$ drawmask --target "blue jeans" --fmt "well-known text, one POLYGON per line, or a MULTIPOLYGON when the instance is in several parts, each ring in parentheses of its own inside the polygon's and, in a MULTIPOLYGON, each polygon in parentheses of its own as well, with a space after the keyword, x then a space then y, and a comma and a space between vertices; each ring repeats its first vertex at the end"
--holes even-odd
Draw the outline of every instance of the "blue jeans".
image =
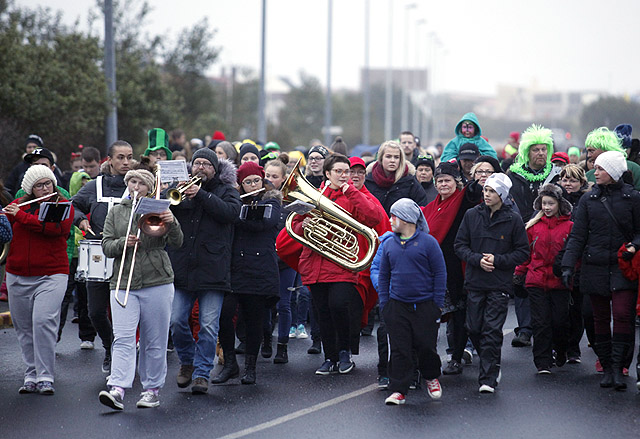
POLYGON ((307 287, 302 285, 300 275, 296 273, 295 285, 296 290, 292 292, 291 299, 291 305, 292 325, 297 327, 298 325, 307 323, 306 322, 309 315, 309 320, 311 323, 312 318, 309 314, 311 299, 311 294, 307 287))
MULTIPOLYGON (((278 315, 278 344, 287 344, 289 339, 289 332, 292 322, 291 301, 292 291, 290 288, 295 288, 295 279, 297 274, 292 268, 287 268, 279 271, 280 285, 280 299, 277 305, 278 315)), ((294 294, 297 290, 293 290, 294 294)))
POLYGON ((516 296, 514 299, 515 311, 517 317, 518 327, 514 329, 514 333, 517 335, 521 333, 525 334, 531 337, 533 331, 531 321, 531 313, 529 297, 521 298, 516 296))
POLYGON ((219 320, 224 297, 224 293, 219 291, 193 291, 176 289, 171 314, 171 332, 175 348, 182 365, 194 365, 193 378, 202 377, 208 380, 214 364, 219 327, 219 320), (200 327, 197 343, 193 338, 189 323, 189 318, 196 298, 199 303, 199 321, 200 327))

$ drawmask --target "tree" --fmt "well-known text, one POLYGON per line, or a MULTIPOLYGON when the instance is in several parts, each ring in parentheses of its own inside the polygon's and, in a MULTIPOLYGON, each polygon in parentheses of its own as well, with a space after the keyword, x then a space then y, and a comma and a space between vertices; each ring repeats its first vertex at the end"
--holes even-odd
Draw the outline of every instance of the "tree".
POLYGON ((308 145, 309 141, 314 138, 322 138, 322 129, 324 121, 324 110, 325 100, 322 88, 318 79, 301 72, 300 75, 301 86, 293 86, 288 94, 285 98, 285 104, 279 115, 280 124, 291 134, 292 145, 308 145))
POLYGON ((605 126, 613 129, 617 125, 623 123, 628 123, 636 127, 640 127, 640 104, 626 99, 610 96, 602 97, 597 101, 584 107, 581 113, 580 119, 583 138, 592 130, 598 127, 605 126))

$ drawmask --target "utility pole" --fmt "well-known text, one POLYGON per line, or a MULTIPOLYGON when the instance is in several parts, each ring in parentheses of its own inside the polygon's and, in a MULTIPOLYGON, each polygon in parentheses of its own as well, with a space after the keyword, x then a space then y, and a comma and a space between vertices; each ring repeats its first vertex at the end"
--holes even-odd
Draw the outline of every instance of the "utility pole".
POLYGON ((106 144, 105 149, 108 149, 111 144, 116 141, 118 136, 117 115, 116 82, 115 49, 113 35, 113 4, 112 0, 105 0, 104 8, 105 22, 105 45, 104 49, 105 71, 105 77, 107 85, 107 104, 108 110, 105 124, 106 144))
POLYGON ((331 135, 332 116, 331 77, 332 42, 332 6, 333 0, 328 0, 328 32, 327 55, 327 82, 326 93, 325 114, 324 145, 328 147, 330 145, 331 135))
POLYGON ((265 113, 265 51, 266 29, 266 0, 262 0, 262 27, 261 50, 261 57, 260 80, 259 90, 258 111, 258 125, 257 140, 267 143, 267 135, 265 113))

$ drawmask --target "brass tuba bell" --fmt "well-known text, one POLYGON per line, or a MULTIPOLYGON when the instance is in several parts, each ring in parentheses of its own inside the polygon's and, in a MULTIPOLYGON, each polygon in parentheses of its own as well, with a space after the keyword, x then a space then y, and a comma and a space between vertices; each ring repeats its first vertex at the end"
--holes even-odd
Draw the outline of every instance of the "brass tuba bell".
POLYGON ((297 213, 293 212, 287 218, 285 227, 288 233, 293 239, 344 268, 351 271, 358 272, 364 270, 370 266, 378 246, 379 240, 376 231, 356 221, 349 212, 326 197, 311 184, 306 179, 300 172, 300 159, 281 188, 285 202, 291 202, 298 200, 316 206, 309 213, 311 221, 303 230, 303 237, 293 232, 292 223, 293 219, 297 213), (362 258, 358 258, 359 248, 357 234, 364 236, 368 245, 367 253, 362 258))

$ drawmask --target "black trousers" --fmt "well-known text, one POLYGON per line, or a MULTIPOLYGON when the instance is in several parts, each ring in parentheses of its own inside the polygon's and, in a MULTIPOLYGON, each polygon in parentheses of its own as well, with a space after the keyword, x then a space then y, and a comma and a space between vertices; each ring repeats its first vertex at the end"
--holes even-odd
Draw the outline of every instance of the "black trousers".
POLYGON ((533 332, 533 350, 534 363, 537 368, 550 368, 553 361, 552 350, 555 349, 559 355, 567 354, 569 330, 569 305, 571 294, 569 290, 544 290, 540 288, 527 288, 530 300, 533 332))
POLYGON ((110 293, 109 282, 87 282, 87 294, 89 315, 91 322, 101 339, 105 350, 110 351, 113 338, 112 327, 111 322, 108 316, 108 311, 110 300, 110 293))
POLYGON ((360 296, 356 288, 356 294, 353 298, 350 307, 350 350, 352 354, 357 355, 359 354, 359 347, 362 318, 362 316, 364 305, 360 296))
POLYGON ((382 311, 380 311, 380 319, 376 334, 377 339, 378 353, 378 362, 377 367, 378 371, 378 375, 382 377, 389 377, 388 371, 389 357, 389 347, 388 334, 384 317, 382 311))
POLYGON ((243 319, 246 330, 246 355, 257 355, 259 350, 263 335, 263 323, 266 305, 267 296, 254 294, 243 294, 229 293, 225 295, 220 316, 220 322, 219 338, 221 346, 224 352, 231 352, 235 346, 235 332, 233 319, 238 309, 239 318, 243 319))
POLYGON ((468 290, 467 299, 466 327, 470 338, 479 356, 479 384, 494 387, 498 384, 497 380, 500 372, 501 354, 503 339, 502 329, 507 316, 509 296, 506 292, 486 290, 468 290))
POLYGON ((450 317, 449 324, 451 331, 451 345, 453 349, 451 359, 459 363, 462 363, 462 357, 467 344, 468 336, 465 326, 466 316, 466 308, 461 308, 452 312, 450 317))
POLYGON ((569 357, 580 357, 581 355, 580 342, 584 332, 584 322, 582 313, 583 301, 583 296, 580 290, 576 285, 571 292, 571 299, 569 307, 569 326, 568 353, 569 357))
POLYGON ((337 282, 333 283, 318 283, 310 286, 313 301, 317 314, 325 357, 337 363, 339 352, 344 350, 349 351, 351 344, 351 331, 353 327, 351 323, 351 308, 358 294, 354 284, 346 282, 337 282))
POLYGON ((401 302, 391 298, 384 308, 382 313, 388 333, 391 349, 391 361, 389 365, 390 391, 406 394, 413 379, 415 368, 413 357, 414 349, 417 356, 417 368, 427 380, 435 379, 441 375, 441 361, 436 348, 439 324, 440 310, 433 301, 422 302, 417 304, 401 302))

